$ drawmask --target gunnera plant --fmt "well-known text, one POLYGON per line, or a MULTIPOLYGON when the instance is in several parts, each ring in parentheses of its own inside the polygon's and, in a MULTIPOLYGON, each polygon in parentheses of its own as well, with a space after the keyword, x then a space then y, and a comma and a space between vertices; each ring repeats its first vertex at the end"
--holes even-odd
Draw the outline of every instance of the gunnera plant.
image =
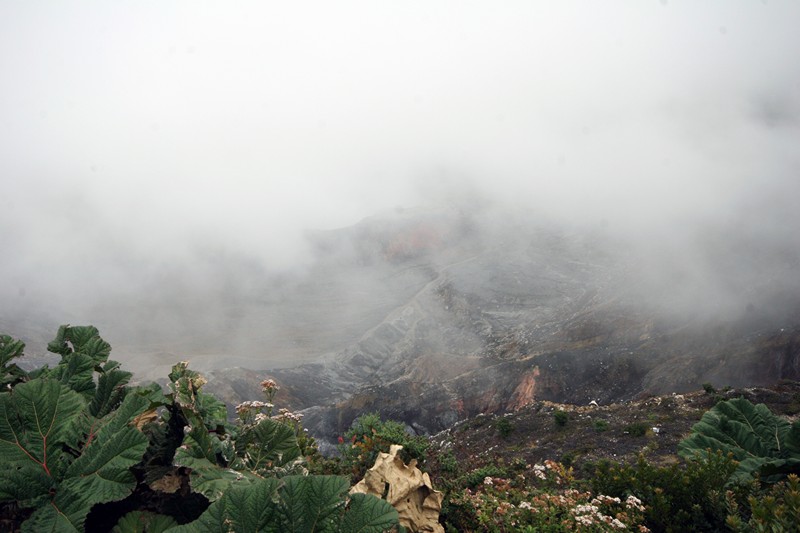
POLYGON ((382 532, 398 526, 398 513, 385 501, 370 495, 348 495, 348 479, 340 476, 307 476, 297 438, 299 420, 257 414, 236 424, 228 422, 225 404, 201 390, 206 380, 183 363, 173 366, 167 393, 157 385, 130 387, 131 373, 120 370, 119 363, 108 359, 111 348, 93 326, 62 326, 47 349, 62 356, 57 365, 26 372, 10 361, 23 355, 24 344, 6 335, 0 335, 0 414, 0 510, 13 530, 78 532, 83 530, 173 532, 193 531, 382 532), (189 482, 179 491, 159 492, 169 477, 189 482), (153 511, 153 504, 170 499, 174 513, 153 511))

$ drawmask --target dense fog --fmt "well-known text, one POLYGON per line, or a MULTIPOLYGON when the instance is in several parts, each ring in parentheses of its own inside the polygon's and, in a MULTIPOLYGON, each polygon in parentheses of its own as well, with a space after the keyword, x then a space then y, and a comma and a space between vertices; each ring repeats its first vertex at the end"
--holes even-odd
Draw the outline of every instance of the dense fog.
POLYGON ((800 64, 795 59, 800 46, 800 4, 789 1, 752 2, 655 0, 636 2, 109 2, 3 2, 0 6, 0 243, 0 329, 40 342, 61 323, 95 324, 118 351, 146 354, 224 356, 230 364, 300 360, 340 350, 361 313, 380 313, 428 282, 345 252, 353 243, 334 230, 416 209, 450 210, 475 229, 459 245, 472 246, 503 238, 523 240, 538 227, 595 236, 630 269, 641 300, 683 313, 692 306, 707 306, 710 313, 791 298, 800 287, 800 213, 800 64), (321 339, 311 347, 302 340, 316 334, 321 339))

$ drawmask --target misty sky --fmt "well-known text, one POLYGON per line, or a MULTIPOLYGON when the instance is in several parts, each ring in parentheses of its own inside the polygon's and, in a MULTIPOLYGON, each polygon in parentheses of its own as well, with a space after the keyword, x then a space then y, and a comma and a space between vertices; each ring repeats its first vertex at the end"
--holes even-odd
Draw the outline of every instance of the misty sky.
POLYGON ((529 1, 282 2, 140 1, 1 1, 0 8, 0 185, 1 298, 47 292, 88 278, 105 281, 109 287, 128 283, 131 265, 186 260, 199 248, 245 250, 271 269, 287 269, 305 257, 302 235, 308 229, 341 227, 384 209, 441 202, 465 194, 489 203, 527 208, 562 221, 600 222, 625 231, 656 232, 736 221, 744 210, 769 233, 796 240, 800 224, 793 205, 800 194, 800 2, 727 0, 529 1))

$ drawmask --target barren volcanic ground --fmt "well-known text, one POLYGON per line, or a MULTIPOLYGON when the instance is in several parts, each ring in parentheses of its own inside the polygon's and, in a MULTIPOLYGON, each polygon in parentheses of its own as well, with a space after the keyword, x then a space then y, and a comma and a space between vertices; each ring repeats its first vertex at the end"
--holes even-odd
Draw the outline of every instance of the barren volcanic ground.
MULTIPOLYGON (((357 415, 371 410, 404 422, 416 432, 433 434, 471 416, 520 411, 544 400, 585 406, 594 400, 601 405, 659 394, 697 390, 707 381, 718 387, 770 385, 782 379, 800 379, 800 251, 775 249, 758 239, 730 241, 731 229, 694 236, 691 247, 671 247, 665 242, 637 243, 616 237, 601 224, 589 229, 554 227, 521 214, 454 209, 397 211, 367 219, 352 227, 308 235, 313 261, 291 274, 267 275, 258 265, 238 256, 215 255, 199 265, 214 281, 201 287, 170 269, 137 297, 98 303, 86 313, 114 348, 113 355, 143 379, 163 379, 172 363, 185 358, 210 377, 209 387, 231 405, 260 396, 258 382, 268 375, 280 382, 279 405, 304 410, 306 426, 325 443, 335 442, 357 415)), ((27 316, 0 317, 1 328, 29 343, 28 353, 40 353, 60 322, 80 323, 52 309, 49 328, 27 316)))
MULTIPOLYGON (((366 220, 353 228, 316 236, 320 259, 311 272, 317 286, 303 284, 285 299, 312 306, 319 317, 309 330, 298 326, 310 315, 294 316, 306 347, 316 343, 317 360, 261 372, 214 370, 211 386, 231 403, 258 394, 257 383, 265 374, 277 378, 285 389, 284 401, 294 408, 304 409, 306 425, 324 441, 332 442, 360 414, 371 410, 402 421, 418 433, 436 433, 470 416, 517 411, 542 400, 584 405, 594 400, 602 405, 657 394, 698 390, 703 383, 736 387, 774 384, 779 379, 800 379, 800 308, 788 291, 775 298, 775 279, 797 268, 796 256, 769 265, 775 275, 762 279, 740 272, 741 279, 715 277, 713 291, 684 268, 680 259, 664 257, 663 272, 650 272, 654 259, 645 260, 633 247, 604 235, 603 231, 568 231, 510 221, 488 225, 456 212, 413 212, 366 220), (319 323, 319 338, 311 330, 319 323)), ((713 264, 738 260, 713 248, 703 260, 713 264)))

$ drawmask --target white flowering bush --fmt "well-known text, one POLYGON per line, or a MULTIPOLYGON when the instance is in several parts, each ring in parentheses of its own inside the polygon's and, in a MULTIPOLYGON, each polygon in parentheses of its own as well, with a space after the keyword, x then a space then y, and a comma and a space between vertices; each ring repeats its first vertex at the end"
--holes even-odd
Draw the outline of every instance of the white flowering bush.
POLYGON ((450 494, 448 516, 448 523, 459 530, 496 532, 529 531, 587 531, 650 531, 643 524, 645 507, 635 495, 622 499, 575 488, 572 470, 550 460, 541 464, 529 465, 524 472, 510 478, 486 476, 481 484, 473 489, 467 488, 450 494))

